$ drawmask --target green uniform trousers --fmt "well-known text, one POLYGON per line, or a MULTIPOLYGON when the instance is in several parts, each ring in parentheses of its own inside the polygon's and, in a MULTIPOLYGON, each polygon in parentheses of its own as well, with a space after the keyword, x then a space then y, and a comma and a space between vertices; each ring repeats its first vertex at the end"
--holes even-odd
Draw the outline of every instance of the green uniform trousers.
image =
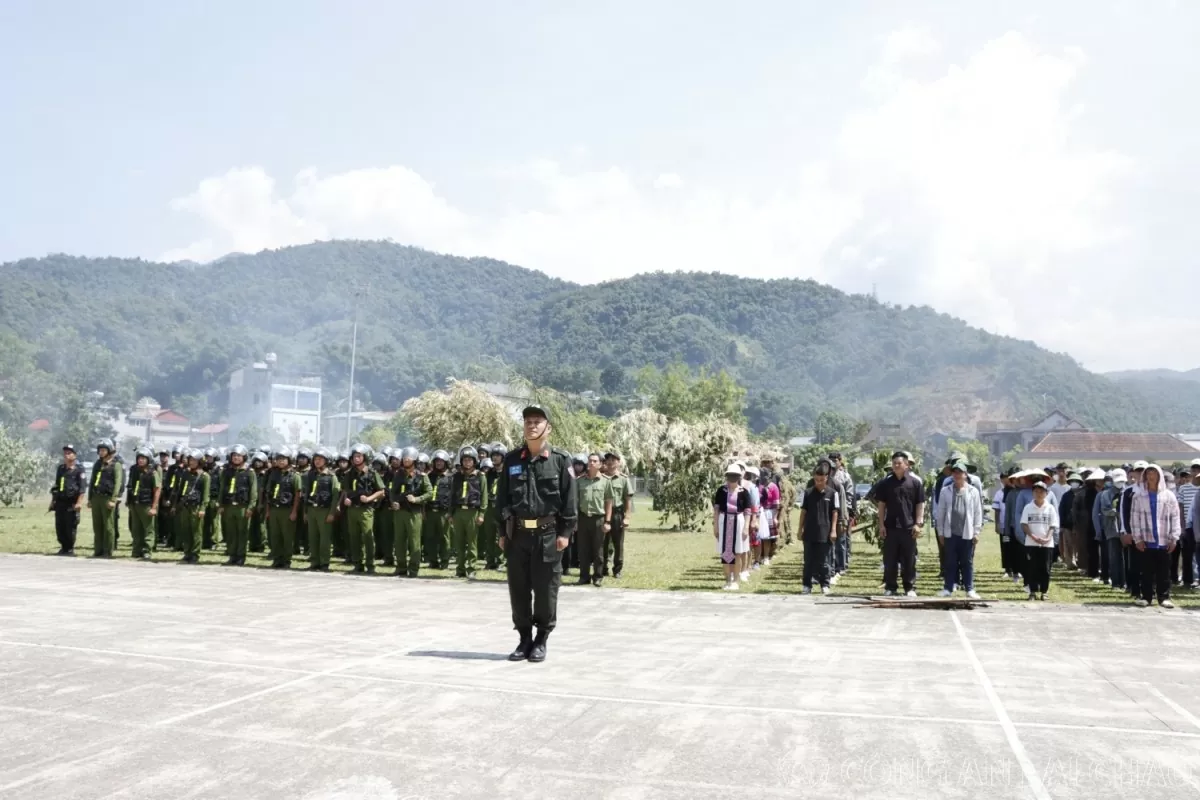
POLYGON ((219 506, 214 501, 205 505, 205 515, 202 532, 202 548, 207 549, 215 549, 216 545, 222 541, 221 516, 218 510, 219 506))
POLYGON ((107 495, 95 494, 90 499, 94 541, 92 553, 96 556, 110 556, 114 554, 115 544, 116 525, 114 508, 109 508, 108 504, 113 498, 107 495))
POLYGON ((278 565, 290 565, 293 549, 293 539, 295 531, 295 523, 289 518, 292 510, 291 505, 282 507, 272 507, 268 509, 267 523, 272 563, 278 565))
POLYGON ((369 506, 359 506, 355 505, 346 509, 347 523, 350 542, 350 556, 356 567, 374 568, 375 547, 374 536, 374 509, 369 506))
POLYGON ((297 518, 294 524, 294 531, 292 555, 300 555, 303 549, 307 548, 308 532, 307 518, 306 517, 307 509, 302 501, 297 514, 297 518))
POLYGON ((243 506, 226 506, 221 514, 222 519, 221 526, 227 546, 227 554, 230 559, 238 561, 244 560, 247 552, 250 521, 246 516, 247 507, 243 506))
POLYGON ((328 567, 330 563, 332 534, 334 526, 332 522, 326 521, 331 512, 326 508, 311 507, 306 508, 307 532, 307 546, 310 564, 317 567, 328 567))
POLYGON ((423 515, 421 511, 401 509, 391 512, 394 544, 394 555, 397 573, 403 573, 411 577, 418 577, 421 555, 421 542, 423 515))
POLYGON ((332 555, 349 560, 349 554, 347 516, 344 508, 339 508, 336 514, 332 532, 332 555))
POLYGON ((373 525, 375 541, 375 550, 376 558, 383 560, 385 566, 390 566, 394 563, 393 554, 393 513, 385 503, 385 507, 376 509, 373 525))
POLYGON ((479 528, 479 534, 478 557, 484 560, 487 569, 498 569, 501 557, 501 552, 498 545, 498 537, 499 527, 498 522, 492 513, 488 512, 485 516, 485 521, 479 528))
POLYGON ((425 539, 425 560, 432 569, 448 569, 450 549, 450 519, 449 512, 441 509, 427 510, 424 523, 423 532, 425 539))
POLYGON ((193 507, 183 506, 177 510, 176 517, 179 541, 179 549, 187 556, 198 557, 200 553, 203 529, 203 518, 199 516, 201 507, 193 507))
POLYGON ((132 544, 132 556, 137 559, 143 555, 149 556, 154 547, 156 539, 156 516, 150 515, 150 505, 131 504, 128 509, 132 544))
POLYGON ((475 571, 476 547, 479 534, 476 520, 481 513, 479 509, 473 508, 458 508, 453 511, 451 522, 453 544, 456 557, 456 575, 463 578, 475 571))

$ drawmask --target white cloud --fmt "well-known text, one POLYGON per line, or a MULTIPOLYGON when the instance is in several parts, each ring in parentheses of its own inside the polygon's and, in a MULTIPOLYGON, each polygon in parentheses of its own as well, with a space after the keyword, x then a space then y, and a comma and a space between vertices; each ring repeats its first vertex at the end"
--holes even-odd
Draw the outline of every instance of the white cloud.
POLYGON ((1085 116, 1073 103, 1071 91, 1087 64, 1079 49, 1046 52, 1017 32, 989 41, 961 64, 937 63, 942 48, 926 30, 906 27, 882 40, 879 59, 863 79, 863 109, 848 116, 826 153, 780 154, 775 187, 767 193, 747 194, 670 172, 640 176, 620 168, 577 170, 548 159, 499 169, 490 179, 519 187, 521 200, 496 213, 466 213, 423 177, 403 166, 361 169, 322 177, 313 169, 303 170, 283 192, 263 170, 251 167, 204 180, 195 192, 172 204, 203 219, 207 236, 165 257, 207 259, 231 250, 249 251, 326 238, 388 238, 451 253, 494 256, 584 283, 658 269, 714 270, 765 277, 811 277, 857 292, 877 284, 881 299, 930 305, 997 332, 1029 337, 1100 367, 1114 366, 1102 340, 1088 333, 1115 328, 1129 308, 1105 281, 1119 266, 1099 259, 1088 266, 1094 280, 1044 281, 1127 241, 1116 201, 1136 166, 1129 157, 1088 143, 1085 116))

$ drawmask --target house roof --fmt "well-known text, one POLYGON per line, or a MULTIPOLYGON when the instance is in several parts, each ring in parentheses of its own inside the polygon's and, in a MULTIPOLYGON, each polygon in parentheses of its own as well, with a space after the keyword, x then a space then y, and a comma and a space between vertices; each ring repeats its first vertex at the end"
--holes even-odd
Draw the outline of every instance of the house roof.
POLYGON ((50 429, 51 425, 47 419, 39 418, 30 423, 27 427, 31 431, 46 431, 50 429))
POLYGON ((176 424, 183 425, 189 423, 187 418, 170 409, 164 409, 154 416, 155 421, 166 424, 176 424))
POLYGON ((193 431, 197 434, 206 435, 213 435, 223 433, 229 429, 229 423, 211 423, 193 431))
POLYGON ((1133 459, 1150 457, 1159 458, 1174 456, 1194 458, 1197 450, 1178 438, 1168 434, 1142 433, 1104 433, 1065 431, 1048 433, 1029 452, 1033 455, 1062 456, 1075 455, 1124 455, 1133 459))

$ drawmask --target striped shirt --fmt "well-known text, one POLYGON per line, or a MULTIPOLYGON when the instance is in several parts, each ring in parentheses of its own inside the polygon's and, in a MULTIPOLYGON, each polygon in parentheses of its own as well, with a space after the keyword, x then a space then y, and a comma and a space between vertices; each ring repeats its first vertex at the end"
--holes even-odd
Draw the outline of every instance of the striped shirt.
POLYGON ((1176 492, 1181 511, 1181 517, 1184 527, 1186 527, 1191 507, 1195 499, 1198 489, 1199 488, 1190 482, 1177 487, 1176 492))

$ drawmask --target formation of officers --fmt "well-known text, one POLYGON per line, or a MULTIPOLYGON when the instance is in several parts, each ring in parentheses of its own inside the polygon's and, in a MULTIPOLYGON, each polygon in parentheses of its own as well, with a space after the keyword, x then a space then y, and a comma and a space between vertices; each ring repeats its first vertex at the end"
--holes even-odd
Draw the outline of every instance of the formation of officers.
POLYGON ((633 486, 620 472, 621 458, 615 453, 570 456, 548 444, 550 424, 545 410, 532 406, 524 410, 525 444, 511 453, 500 443, 461 447, 454 458, 445 449, 427 455, 412 447, 375 451, 360 442, 346 452, 262 447, 252 453, 240 443, 224 453, 212 448, 137 449, 134 463, 126 467, 110 439, 99 440, 91 475, 86 477, 73 445, 65 445, 52 490, 51 512, 55 513, 60 555, 72 556, 83 503, 90 509, 96 558, 113 558, 119 534, 121 506, 126 506, 133 558, 149 560, 153 550, 170 547, 182 553, 183 563, 198 563, 201 550, 225 544, 226 565, 244 565, 248 552, 269 551, 273 569, 289 569, 295 556, 306 555, 310 571, 329 571, 331 558, 339 557, 357 573, 375 573, 379 560, 401 577, 417 577, 422 564, 446 570, 453 560, 458 577, 471 577, 481 559, 486 569, 507 569, 514 624, 522 639, 512 659, 544 660, 546 638, 555 626, 558 587, 563 571, 577 563, 581 582, 599 586, 608 569, 607 552, 613 554, 612 575, 620 577, 633 486))

